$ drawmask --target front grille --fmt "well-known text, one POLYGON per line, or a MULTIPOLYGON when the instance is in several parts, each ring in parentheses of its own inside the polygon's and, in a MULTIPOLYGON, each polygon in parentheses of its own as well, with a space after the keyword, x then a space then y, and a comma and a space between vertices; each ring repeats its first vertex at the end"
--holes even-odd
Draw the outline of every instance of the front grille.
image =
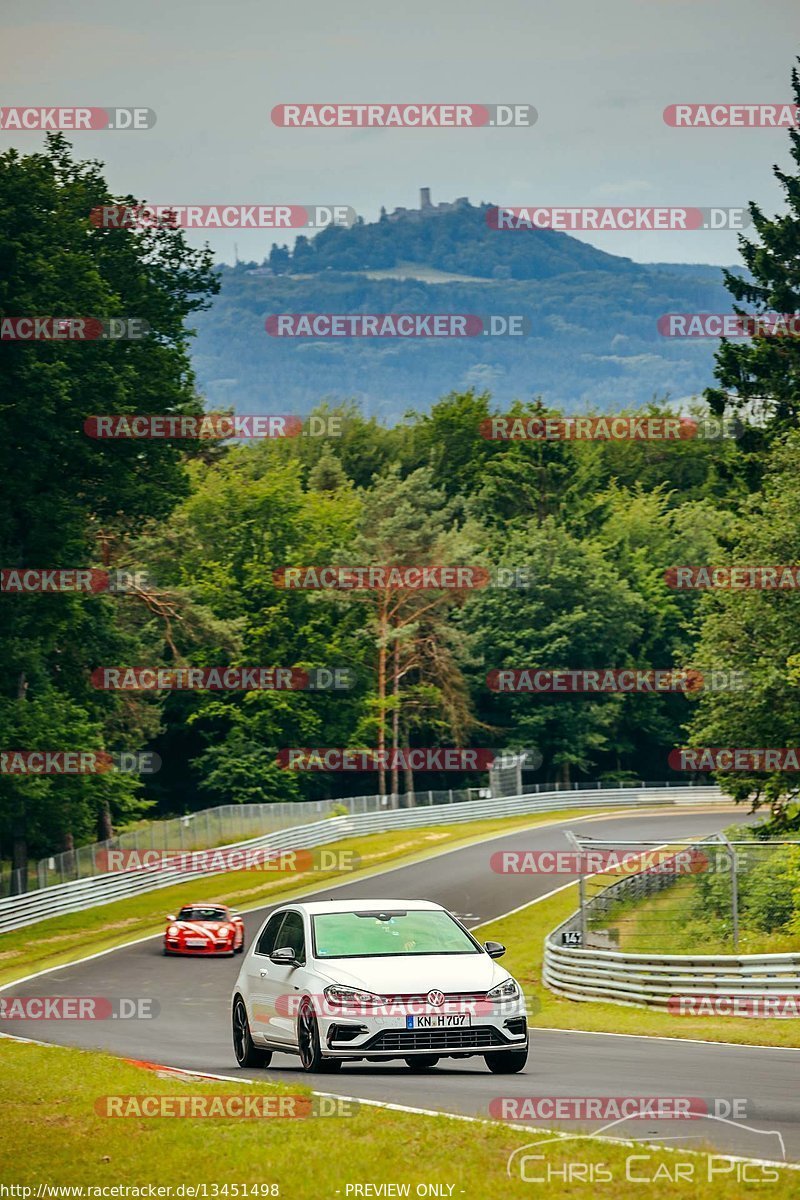
POLYGON ((396 1052, 402 1054, 409 1051, 452 1051, 489 1048, 508 1044, 496 1029, 490 1026, 474 1026, 431 1029, 407 1030, 386 1030, 380 1033, 372 1040, 358 1049, 364 1052, 396 1052))
MULTIPOLYGON (((445 1000, 445 1006, 455 1003, 474 1003, 487 1000, 487 992, 458 992, 454 993, 443 993, 445 1000)), ((427 993, 413 994, 392 994, 382 993, 383 998, 387 1003, 408 1004, 427 1004, 427 993)))

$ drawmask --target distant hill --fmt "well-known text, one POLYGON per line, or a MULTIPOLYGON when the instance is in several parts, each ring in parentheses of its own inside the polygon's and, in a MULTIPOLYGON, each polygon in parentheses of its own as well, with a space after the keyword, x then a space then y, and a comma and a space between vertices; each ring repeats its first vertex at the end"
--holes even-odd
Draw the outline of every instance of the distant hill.
POLYGON ((371 224, 360 221, 348 228, 330 226, 311 240, 299 237, 291 255, 276 246, 267 262, 274 270, 292 274, 330 270, 344 272, 395 267, 399 262, 424 264, 442 271, 489 279, 543 280, 578 271, 606 271, 617 275, 635 273, 636 265, 629 259, 610 255, 556 230, 503 232, 490 228, 486 218, 489 205, 473 206, 463 200, 447 211, 403 210, 403 215, 392 217, 383 214, 380 220, 371 224))
POLYGON ((499 403, 541 394, 547 402, 572 411, 590 406, 611 410, 666 394, 681 400, 711 384, 714 340, 668 340, 657 332, 656 321, 664 312, 728 311, 731 303, 719 268, 700 264, 638 264, 552 230, 499 233, 486 224, 486 207, 460 201, 441 212, 402 211, 372 223, 323 230, 312 239, 298 238, 294 251, 275 245, 266 261, 220 268, 222 289, 211 310, 198 316, 193 358, 200 386, 212 406, 233 404, 240 412, 308 411, 321 399, 359 398, 366 411, 393 421, 409 408, 425 409, 441 394, 470 386, 490 389, 499 403), (267 335, 263 322, 274 313, 434 312, 521 314, 530 320, 531 335, 520 338, 413 339, 383 338, 278 338, 267 335))

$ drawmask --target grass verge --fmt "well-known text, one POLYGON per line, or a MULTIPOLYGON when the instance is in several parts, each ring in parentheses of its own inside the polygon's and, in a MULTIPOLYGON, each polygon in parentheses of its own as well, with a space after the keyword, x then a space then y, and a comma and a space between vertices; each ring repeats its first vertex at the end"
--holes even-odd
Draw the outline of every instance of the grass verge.
POLYGON ((800 1021, 789 1019, 774 1019, 678 1016, 643 1008, 604 1003, 570 1001, 558 997, 541 985, 544 937, 578 908, 577 885, 571 885, 555 895, 537 902, 518 912, 482 926, 478 935, 483 940, 498 940, 510 948, 502 963, 517 979, 527 994, 534 997, 540 1008, 531 1014, 532 1025, 540 1027, 682 1038, 756 1045, 800 1047, 800 1021))
MULTIPOLYGON (((103 1054, 0 1040, 0 1059, 5 1087, 0 1095, 0 1172, 5 1183, 34 1189, 28 1195, 36 1198, 39 1185, 92 1188, 184 1187, 183 1196, 267 1196, 273 1193, 292 1200, 346 1200, 348 1184, 407 1184, 412 1198, 418 1185, 441 1185, 440 1196, 483 1198, 487 1196, 532 1197, 531 1183, 505 1173, 511 1152, 547 1136, 494 1123, 485 1124, 362 1106, 350 1117, 265 1118, 207 1117, 113 1117, 98 1115, 96 1104, 106 1096, 206 1097, 308 1095, 307 1089, 264 1084, 246 1085, 158 1076, 103 1054), (277 1193, 261 1189, 277 1184, 277 1193)), ((650 1178, 660 1200, 677 1200, 700 1194, 720 1200, 740 1200, 744 1195, 762 1194, 767 1181, 771 1200, 786 1200, 797 1195, 797 1172, 768 1167, 762 1183, 738 1183, 736 1165, 714 1158, 584 1140, 570 1140, 530 1148, 545 1158, 529 1165, 539 1177, 549 1170, 556 1172, 548 1191, 577 1200, 614 1200, 631 1193, 634 1185, 626 1181, 626 1158, 642 1154, 631 1167, 637 1179, 650 1178), (673 1178, 679 1163, 685 1168, 682 1181, 673 1178), (694 1179, 685 1178, 686 1163, 693 1165, 694 1179), (578 1177, 565 1184, 565 1170, 578 1177)))
POLYGON ((617 924, 620 930, 620 950, 635 952, 655 951, 672 954, 691 954, 701 947, 704 954, 746 954, 797 953, 800 949, 799 934, 778 931, 770 933, 748 927, 740 914, 738 951, 732 950, 731 919, 722 920, 712 915, 704 918, 695 912, 693 902, 696 896, 696 883, 692 878, 677 882, 658 897, 620 908, 620 912, 610 914, 608 924, 617 924))

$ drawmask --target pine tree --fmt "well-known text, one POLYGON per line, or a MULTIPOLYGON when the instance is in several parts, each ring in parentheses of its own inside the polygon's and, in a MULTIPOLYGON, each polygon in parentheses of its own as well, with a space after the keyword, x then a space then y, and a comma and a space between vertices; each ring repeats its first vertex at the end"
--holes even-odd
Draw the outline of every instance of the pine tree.
MULTIPOLYGON (((800 414, 800 337, 764 333, 742 342, 723 341, 716 355, 715 374, 722 387, 707 390, 706 397, 712 410, 719 416, 728 410, 750 416, 754 423, 741 442, 743 450, 757 450, 798 425, 800 414)), ((757 314, 772 312, 783 314, 800 314, 800 129, 789 129, 791 157, 797 169, 794 174, 788 174, 775 165, 773 171, 783 190, 788 207, 786 214, 769 219, 755 202, 749 208, 758 242, 740 236, 740 253, 752 279, 724 272, 726 286, 736 300, 754 308, 757 314)), ((800 75, 795 67, 791 73, 795 105, 800 105, 800 75)), ((735 312, 745 316, 745 310, 734 304, 735 312)))
POLYGON ((308 487, 310 491, 331 493, 340 491, 348 482, 346 474, 339 459, 327 447, 325 449, 309 474, 308 487))

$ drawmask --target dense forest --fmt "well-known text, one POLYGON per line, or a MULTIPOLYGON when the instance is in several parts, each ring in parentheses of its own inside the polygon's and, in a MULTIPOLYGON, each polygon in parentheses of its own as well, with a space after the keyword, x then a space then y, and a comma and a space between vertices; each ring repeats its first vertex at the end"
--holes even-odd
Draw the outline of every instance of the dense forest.
MULTIPOLYGON (((201 414, 204 406, 189 356, 190 332, 220 287, 209 253, 189 249, 179 229, 94 229, 86 214, 112 199, 99 164, 76 161, 62 137, 52 136, 45 152, 0 157, 0 316, 36 313, 137 316, 153 331, 145 341, 4 342, 0 356, 2 474, 7 497, 0 523, 2 569, 81 567, 141 571, 144 583, 126 594, 63 592, 2 595, 0 745, 6 749, 153 750, 163 764, 155 775, 30 776, 0 772, 0 857, 18 862, 102 835, 143 814, 176 814, 211 805, 375 792, 378 777, 286 771, 276 761, 282 747, 465 746, 537 747, 542 764, 530 782, 678 779, 667 758, 676 745, 797 745, 800 690, 800 603, 793 591, 678 591, 664 577, 678 564, 800 563, 799 350, 794 340, 765 336, 721 345, 715 382, 697 411, 741 418, 741 437, 668 441, 489 440, 481 433, 491 414, 558 415, 546 396, 500 404, 490 388, 452 383, 434 403, 386 424, 354 403, 319 405, 303 436, 246 443, 90 438, 83 428, 90 414, 201 414), (497 668, 604 668, 730 668, 747 672, 748 687, 709 694, 502 695, 486 684, 497 668), (106 691, 93 686, 93 671, 106 666, 348 668, 356 682, 348 691, 106 691), (523 586, 467 590, 309 591, 284 588, 275 572, 301 565, 464 564, 527 570, 523 586)), ((787 214, 771 219, 752 207, 754 240, 741 242, 745 274, 726 277, 734 300, 759 310, 800 311, 795 261, 800 250, 800 180, 782 175, 787 214)), ((736 796, 757 795, 784 824, 794 821, 794 792, 785 774, 723 776, 736 796)), ((390 788, 466 786, 484 778, 429 774, 383 780, 390 788)), ((647 390, 626 410, 667 416, 673 407, 647 390)), ((571 359, 584 354, 584 333, 572 326, 564 334, 571 359)), ((278 387, 270 411, 292 410, 278 387)), ((325 395, 328 368, 318 366, 318 395, 325 395)), ((800 168, 800 138, 791 131, 793 158, 800 168)), ((638 272, 625 268, 625 288, 638 272)))

